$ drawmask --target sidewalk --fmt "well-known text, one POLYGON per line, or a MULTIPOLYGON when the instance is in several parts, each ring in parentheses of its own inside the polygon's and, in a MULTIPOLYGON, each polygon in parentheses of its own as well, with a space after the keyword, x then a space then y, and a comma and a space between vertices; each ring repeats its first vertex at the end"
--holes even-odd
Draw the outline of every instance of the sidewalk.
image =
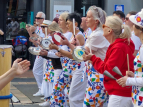
MULTIPOLYGON (((11 81, 11 87, 10 91, 13 95, 14 96, 13 98, 14 104, 13 102, 14 107, 39 107, 39 103, 43 102, 39 99, 42 97, 33 97, 33 94, 37 92, 38 90, 37 84, 32 72, 32 70, 30 70, 28 71, 22 75, 19 76, 15 78, 11 81)), ((12 105, 10 102, 10 107, 12 107, 12 105)))

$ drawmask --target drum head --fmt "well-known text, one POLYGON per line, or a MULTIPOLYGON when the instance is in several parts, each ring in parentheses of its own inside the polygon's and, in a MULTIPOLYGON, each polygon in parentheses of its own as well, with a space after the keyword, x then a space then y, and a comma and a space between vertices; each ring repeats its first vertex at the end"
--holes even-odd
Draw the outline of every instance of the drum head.
POLYGON ((60 41, 62 38, 61 33, 57 32, 53 35, 53 37, 52 38, 54 43, 57 45, 60 45, 60 41))
POLYGON ((49 44, 50 46, 51 42, 49 39, 44 39, 41 41, 41 45, 43 49, 49 49, 49 44))
POLYGON ((84 49, 84 48, 81 47, 83 46, 77 46, 74 50, 74 52, 73 50, 75 60, 79 61, 83 61, 83 56, 82 58, 83 54, 85 54, 84 49))

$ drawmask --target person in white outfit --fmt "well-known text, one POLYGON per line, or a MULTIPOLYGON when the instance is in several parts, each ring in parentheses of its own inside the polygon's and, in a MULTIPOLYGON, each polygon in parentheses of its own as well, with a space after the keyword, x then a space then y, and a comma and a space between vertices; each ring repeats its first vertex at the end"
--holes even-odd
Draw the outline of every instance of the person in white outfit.
POLYGON ((139 37, 142 44, 140 49, 135 59, 134 60, 134 66, 135 74, 130 71, 127 71, 126 73, 127 75, 117 80, 118 84, 122 86, 123 87, 128 86, 132 86, 132 101, 134 105, 134 107, 143 107, 143 99, 142 101, 143 97, 143 10, 142 8, 141 12, 140 12, 135 15, 131 15, 129 18, 129 19, 133 24, 134 22, 133 28, 135 35, 139 37))
POLYGON ((84 30, 83 34, 86 42, 87 37, 90 36, 90 35, 92 32, 91 28, 88 27, 86 23, 86 17, 82 17, 82 21, 80 27, 84 30))
POLYGON ((139 37, 136 36, 133 30, 133 27, 134 23, 132 23, 129 19, 130 16, 132 15, 136 15, 137 12, 132 11, 130 12, 126 15, 125 22, 125 24, 129 26, 132 34, 131 39, 134 43, 135 47, 134 57, 135 56, 136 56, 138 52, 141 45, 141 41, 140 41, 139 37))
MULTIPOLYGON (((36 57, 33 68, 33 73, 37 83, 39 90, 37 93, 33 94, 33 96, 43 96, 41 93, 41 88, 43 77, 43 58, 39 56, 36 56, 36 57)), ((38 25, 36 29, 34 26, 28 27, 27 25, 26 28, 31 38, 32 37, 37 37, 41 38, 45 37, 44 33, 42 31, 41 25, 43 22, 45 18, 45 14, 42 12, 38 12, 35 18, 36 20, 36 24, 38 25)), ((37 46, 38 46, 36 42, 33 40, 32 40, 29 38, 30 41, 33 42, 34 45, 37 46)))

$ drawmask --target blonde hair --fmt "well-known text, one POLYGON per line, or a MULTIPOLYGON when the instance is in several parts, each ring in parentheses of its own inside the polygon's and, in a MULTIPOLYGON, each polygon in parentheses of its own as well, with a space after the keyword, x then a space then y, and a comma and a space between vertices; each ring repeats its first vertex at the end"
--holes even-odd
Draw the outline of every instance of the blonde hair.
POLYGON ((68 16, 69 13, 67 12, 65 12, 61 14, 60 17, 62 17, 66 23, 66 20, 68 16))
POLYGON ((106 12, 99 7, 93 6, 92 6, 88 9, 91 11, 94 18, 94 19, 99 21, 100 22, 98 26, 101 27, 103 27, 101 26, 105 23, 106 17, 106 12))
POLYGON ((111 28, 112 29, 116 36, 115 38, 120 38, 124 39, 125 38, 130 39, 131 35, 131 31, 129 27, 126 25, 124 25, 122 21, 119 17, 115 16, 109 16, 106 18, 106 22, 107 26, 111 28))
POLYGON ((62 33, 61 27, 60 29, 59 26, 56 22, 54 22, 48 26, 48 29, 52 31, 58 31, 62 33))

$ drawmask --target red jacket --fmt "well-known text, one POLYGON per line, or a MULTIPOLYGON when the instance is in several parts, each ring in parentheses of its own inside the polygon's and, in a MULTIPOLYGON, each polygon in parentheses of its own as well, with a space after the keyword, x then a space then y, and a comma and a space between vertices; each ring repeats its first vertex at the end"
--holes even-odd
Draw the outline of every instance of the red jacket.
MULTIPOLYGON (((129 61, 130 71, 133 71, 134 73, 134 66, 133 64, 134 58, 133 54, 135 49, 134 43, 130 40, 130 44, 126 39, 124 39, 119 38, 115 40, 115 42, 110 45, 107 51, 106 56, 104 61, 103 61, 99 58, 94 55, 92 56, 90 60, 91 60, 95 69, 99 72, 103 74, 104 71, 106 70, 111 74, 117 79, 121 78, 121 76, 120 76, 114 72, 112 70, 116 65, 125 77, 126 73, 127 69, 128 71, 127 60, 127 53, 129 56, 129 61)), ((114 80, 106 76, 104 76, 104 84, 105 88, 107 91, 109 95, 115 95, 127 97, 131 97, 131 93, 132 87, 122 87, 114 80)))

